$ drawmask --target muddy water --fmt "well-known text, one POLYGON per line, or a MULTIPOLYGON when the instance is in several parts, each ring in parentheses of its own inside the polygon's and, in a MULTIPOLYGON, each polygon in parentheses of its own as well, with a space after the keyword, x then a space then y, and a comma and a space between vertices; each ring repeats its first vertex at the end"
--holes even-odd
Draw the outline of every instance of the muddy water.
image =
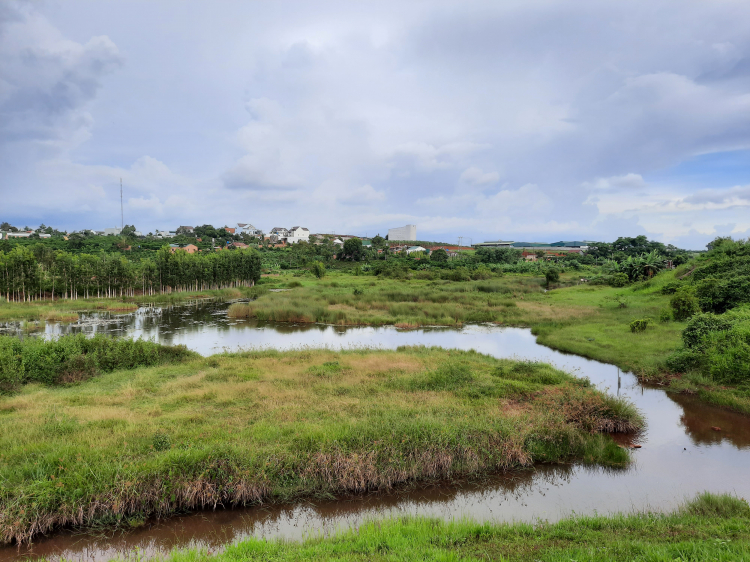
POLYGON ((341 329, 328 326, 263 325, 226 318, 226 303, 200 303, 165 309, 146 308, 122 317, 85 316, 78 324, 46 326, 46 336, 71 332, 99 332, 154 339, 163 343, 183 344, 206 355, 229 349, 264 347, 288 349, 306 346, 340 349, 360 346, 394 348, 400 345, 423 345, 475 350, 495 356, 542 360, 589 379, 599 388, 631 399, 646 416, 648 428, 634 453, 634 461, 628 469, 614 470, 577 466, 538 466, 534 469, 493 476, 480 482, 440 482, 395 493, 346 498, 336 501, 306 502, 289 506, 272 506, 202 512, 150 523, 132 532, 101 536, 64 533, 38 540, 30 549, 0 548, 0 561, 42 556, 55 558, 102 560, 137 550, 146 557, 161 554, 175 547, 198 546, 214 550, 248 536, 298 538, 311 534, 327 533, 357 525, 368 518, 406 514, 418 514, 450 519, 466 516, 483 521, 533 520, 539 518, 553 521, 572 513, 587 514, 648 508, 666 510, 701 491, 730 492, 750 499, 750 480, 746 476, 750 460, 750 419, 699 403, 690 397, 668 395, 661 390, 641 387, 633 376, 614 367, 539 346, 528 330, 474 325, 460 330, 428 329, 403 332, 390 328, 361 328, 341 329))

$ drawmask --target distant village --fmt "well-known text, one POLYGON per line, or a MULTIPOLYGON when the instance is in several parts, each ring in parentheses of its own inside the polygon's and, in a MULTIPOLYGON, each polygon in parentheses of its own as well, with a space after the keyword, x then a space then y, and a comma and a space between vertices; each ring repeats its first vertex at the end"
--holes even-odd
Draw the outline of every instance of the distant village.
MULTIPOLYGON (((169 241, 180 236, 195 238, 196 242, 204 242, 199 233, 209 228, 217 233, 208 240, 215 249, 233 248, 238 249, 254 247, 281 248, 300 243, 313 244, 330 244, 341 248, 348 239, 357 238, 361 240, 363 248, 373 247, 373 240, 367 237, 330 233, 311 233, 309 229, 301 226, 271 228, 267 233, 249 223, 238 223, 232 227, 227 226, 216 228, 206 225, 202 227, 180 226, 174 230, 159 230, 145 234, 133 227, 111 228, 96 230, 85 229, 77 232, 60 232, 42 224, 38 229, 19 229, 4 223, 0 233, 0 239, 38 238, 43 239, 59 234, 66 239, 73 234, 88 236, 127 236, 137 238, 169 241)), ((504 248, 520 250, 523 258, 530 262, 546 256, 560 256, 585 253, 592 241, 562 241, 551 243, 538 242, 496 241, 479 242, 468 246, 423 242, 419 245, 408 244, 417 241, 417 225, 406 225, 389 229, 386 236, 381 239, 390 251, 410 254, 420 252, 429 254, 436 249, 445 249, 450 257, 455 257, 461 250, 492 249, 504 248)), ((190 253, 199 252, 199 247, 191 243, 169 243, 173 251, 180 249, 190 253)))

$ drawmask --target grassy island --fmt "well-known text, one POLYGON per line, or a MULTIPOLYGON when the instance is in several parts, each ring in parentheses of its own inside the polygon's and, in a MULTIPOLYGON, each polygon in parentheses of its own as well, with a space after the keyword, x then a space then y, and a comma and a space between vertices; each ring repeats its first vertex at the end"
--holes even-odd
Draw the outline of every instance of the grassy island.
POLYGON ((642 560, 647 561, 731 561, 750 560, 750 506, 738 497, 703 494, 669 514, 653 513, 618 514, 609 516, 574 517, 555 523, 482 524, 469 521, 447 522, 424 518, 374 520, 360 527, 328 538, 312 538, 300 543, 250 539, 229 547, 222 553, 213 556, 195 549, 174 552, 166 559, 170 562, 195 562, 204 560, 213 562, 369 561, 390 561, 403 560, 476 562, 490 560, 521 562, 601 562, 642 560))
POLYGON ((146 517, 206 506, 248 504, 388 489, 408 482, 532 466, 536 462, 581 462, 623 467, 630 456, 604 432, 638 432, 643 421, 631 405, 597 391, 586 382, 544 364, 496 359, 476 353, 417 347, 388 351, 264 351, 186 359, 180 363, 102 373, 76 384, 27 383, 14 394, 0 397, 0 530, 3 542, 23 541, 62 526, 137 525, 146 517))

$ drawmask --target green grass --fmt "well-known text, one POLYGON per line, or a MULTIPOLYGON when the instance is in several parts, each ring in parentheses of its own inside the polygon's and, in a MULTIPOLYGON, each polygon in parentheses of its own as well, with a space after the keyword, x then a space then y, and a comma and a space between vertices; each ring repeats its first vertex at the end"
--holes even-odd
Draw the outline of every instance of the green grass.
POLYGON ((58 299, 54 301, 9 302, 0 296, 0 321, 17 320, 64 321, 76 321, 80 312, 104 311, 115 312, 131 312, 137 309, 139 304, 151 303, 162 304, 173 304, 193 299, 208 298, 220 298, 225 299, 255 296, 266 291, 260 287, 250 288, 241 287, 232 289, 178 292, 145 296, 114 298, 95 298, 71 300, 58 299))
POLYGON ((670 514, 648 513, 620 514, 608 516, 572 517, 554 524, 544 522, 504 524, 478 523, 467 520, 449 522, 419 517, 373 520, 356 529, 340 533, 328 538, 309 538, 301 543, 250 539, 228 547, 221 554, 211 555, 202 550, 192 549, 172 552, 166 559, 170 562, 193 562, 201 560, 216 562, 239 562, 261 560, 265 562, 318 561, 398 561, 411 560, 434 561, 483 561, 487 560, 563 562, 632 561, 735 561, 750 560, 750 508, 745 501, 734 497, 704 494, 670 514))
POLYGON ((536 461, 593 463, 616 467, 627 464, 630 455, 602 433, 638 431, 643 422, 632 405, 600 393, 587 384, 548 365, 496 359, 476 353, 418 347, 389 351, 266 351, 198 358, 181 364, 107 373, 73 386, 57 387, 28 384, 15 395, 0 398, 0 530, 2 541, 23 540, 62 526, 129 525, 147 516, 206 506, 294 500, 307 496, 328 497, 339 493, 389 489, 407 482, 530 466, 536 461))

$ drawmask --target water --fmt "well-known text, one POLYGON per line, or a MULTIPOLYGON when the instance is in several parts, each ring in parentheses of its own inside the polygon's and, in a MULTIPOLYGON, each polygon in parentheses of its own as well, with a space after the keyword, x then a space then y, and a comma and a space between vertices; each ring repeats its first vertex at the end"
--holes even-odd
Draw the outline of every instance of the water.
POLYGON ((61 333, 94 332, 149 338, 168 344, 183 344, 205 355, 248 347, 298 348, 304 346, 338 349, 366 346, 392 349, 400 345, 423 345, 475 350, 498 357, 541 360, 591 380, 599 389, 630 398, 646 417, 648 429, 638 442, 643 448, 634 450, 634 462, 626 469, 615 470, 574 465, 541 465, 531 470, 495 475, 479 482, 442 482, 389 494, 375 494, 323 502, 305 502, 293 505, 207 511, 153 522, 133 532, 99 536, 64 533, 38 540, 31 549, 0 548, 0 561, 39 556, 85 560, 103 560, 138 549, 147 558, 175 547, 199 546, 214 550, 248 536, 299 539, 312 533, 330 533, 343 528, 355 527, 368 518, 407 514, 434 516, 448 520, 465 516, 482 521, 534 520, 538 518, 554 521, 571 513, 588 514, 647 509, 668 510, 701 491, 728 492, 750 499, 750 480, 746 477, 750 454, 750 418, 705 405, 688 396, 668 395, 661 389, 642 387, 630 373, 622 373, 613 366, 562 353, 538 345, 528 329, 468 326, 460 330, 442 328, 402 331, 391 328, 343 328, 315 325, 261 325, 252 321, 237 321, 226 317, 227 303, 201 303, 161 309, 148 307, 124 316, 90 315, 70 325, 48 325, 42 333, 47 338, 61 333))

